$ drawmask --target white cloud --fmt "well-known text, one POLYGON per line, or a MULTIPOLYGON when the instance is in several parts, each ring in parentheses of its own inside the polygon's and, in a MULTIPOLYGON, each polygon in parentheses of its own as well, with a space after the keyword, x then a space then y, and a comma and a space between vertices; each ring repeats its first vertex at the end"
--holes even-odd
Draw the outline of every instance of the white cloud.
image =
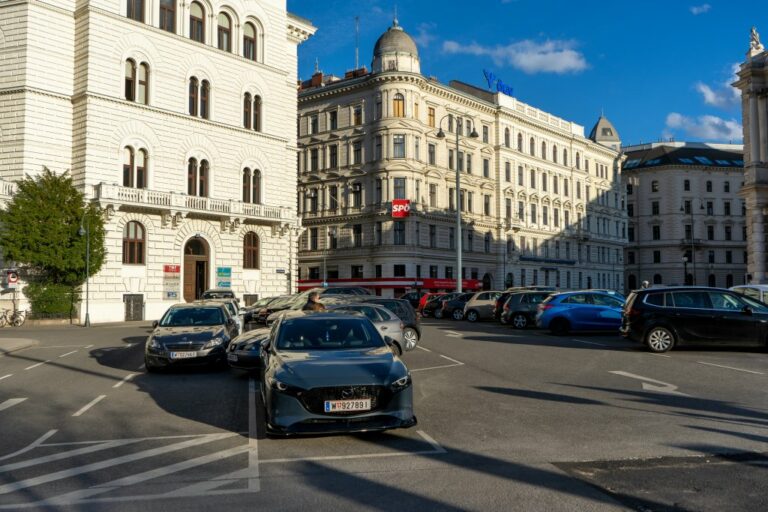
POLYGON ((737 74, 740 66, 738 63, 732 65, 731 69, 732 73, 728 80, 714 87, 712 87, 699 81, 695 85, 695 89, 701 94, 705 104, 725 109, 728 109, 739 104, 741 99, 740 91, 730 84, 738 79, 737 74))
POLYGON ((698 15, 706 13, 711 9, 711 5, 706 3, 698 6, 691 6, 690 8, 690 12, 694 15, 698 15))
POLYGON ((434 29, 438 26, 434 23, 420 23, 416 29, 417 33, 413 38, 419 47, 425 48, 429 46, 437 37, 434 33, 434 29))
POLYGON ((721 141, 728 141, 741 140, 743 135, 741 124, 735 119, 728 120, 715 116, 709 115, 705 115, 693 118, 674 112, 667 114, 664 136, 669 137, 676 131, 682 130, 686 136, 702 140, 721 141))
POLYGON ((491 57, 498 66, 509 65, 528 74, 545 73, 574 73, 582 71, 588 67, 585 56, 574 48, 577 44, 573 41, 557 40, 548 40, 544 42, 538 42, 530 40, 524 40, 504 46, 499 45, 492 47, 483 46, 473 42, 467 46, 454 41, 444 41, 443 46, 443 52, 451 54, 465 54, 491 57))

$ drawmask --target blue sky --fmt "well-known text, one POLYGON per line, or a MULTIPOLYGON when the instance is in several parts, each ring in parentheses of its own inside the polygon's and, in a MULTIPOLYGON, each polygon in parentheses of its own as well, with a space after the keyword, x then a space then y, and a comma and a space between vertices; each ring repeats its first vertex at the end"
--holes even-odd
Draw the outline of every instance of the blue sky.
POLYGON ((514 95, 522 101, 591 129, 602 109, 618 130, 625 145, 668 138, 691 141, 741 142, 741 117, 739 99, 730 86, 736 64, 743 62, 748 49, 750 28, 754 25, 764 33, 762 43, 768 45, 768 10, 758 0, 656 1, 597 0, 567 1, 539 0, 410 1, 378 0, 288 0, 288 11, 310 19, 319 31, 299 48, 299 76, 305 80, 313 73, 316 58, 323 72, 339 75, 354 67, 355 15, 360 17, 360 64, 370 67, 373 45, 390 24, 397 4, 399 23, 418 43, 423 74, 435 76, 443 83, 456 79, 484 87, 483 69, 489 69, 514 88, 514 95))

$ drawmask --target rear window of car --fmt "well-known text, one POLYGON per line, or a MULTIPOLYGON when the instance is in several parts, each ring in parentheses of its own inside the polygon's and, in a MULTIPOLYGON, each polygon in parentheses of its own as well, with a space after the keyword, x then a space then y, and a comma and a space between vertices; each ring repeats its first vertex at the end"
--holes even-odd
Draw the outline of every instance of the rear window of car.
POLYGON ((665 307, 665 293, 652 293, 647 295, 644 301, 647 304, 660 307, 665 307))
POLYGON ((276 348, 280 350, 337 350, 385 347, 383 340, 368 319, 334 318, 300 318, 284 320, 280 326, 276 343, 276 348))

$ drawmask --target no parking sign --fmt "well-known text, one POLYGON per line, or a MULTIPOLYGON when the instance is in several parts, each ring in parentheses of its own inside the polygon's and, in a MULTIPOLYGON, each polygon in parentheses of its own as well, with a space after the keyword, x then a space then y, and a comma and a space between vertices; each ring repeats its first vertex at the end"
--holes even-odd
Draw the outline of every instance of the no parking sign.
POLYGON ((16 289, 19 284, 19 276, 17 270, 7 270, 7 284, 8 288, 12 289, 16 289))

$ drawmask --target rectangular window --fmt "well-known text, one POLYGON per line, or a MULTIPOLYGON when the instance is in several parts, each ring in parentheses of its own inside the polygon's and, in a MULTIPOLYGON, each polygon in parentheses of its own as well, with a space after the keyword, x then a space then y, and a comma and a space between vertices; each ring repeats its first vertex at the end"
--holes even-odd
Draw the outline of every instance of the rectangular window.
POLYGON ((430 184, 429 187, 429 206, 434 207, 438 206, 437 205, 437 185, 435 184, 430 184))
POLYGON ((726 226, 724 227, 725 233, 725 240, 728 241, 732 240, 732 230, 731 226, 726 226))
POLYGON ((454 169, 454 151, 450 149, 449 148, 448 155, 448 168, 450 169, 454 169))
POLYGON ((419 160, 420 160, 420 142, 421 138, 419 137, 415 137, 414 140, 414 159, 419 160))
POLYGON ((542 224, 546 226, 547 224, 548 226, 548 206, 544 205, 543 207, 542 205, 542 224))
POLYGON ((378 134, 375 138, 374 143, 374 160, 378 161, 382 160, 383 156, 382 151, 382 136, 378 134))
POLYGON ((581 182, 577 182, 576 185, 576 197, 577 199, 581 199, 581 182))
POLYGON ((444 275, 446 279, 452 279, 453 277, 453 267, 447 266, 446 265, 444 275))
POLYGON ((473 205, 473 192, 467 192, 467 206, 466 211, 470 213, 474 212, 473 205))
POLYGON ((328 248, 331 249, 337 249, 337 232, 335 227, 328 227, 328 248))
POLYGON ((732 263, 733 263, 732 252, 733 251, 727 250, 725 254, 726 258, 725 257, 726 261, 725 262, 729 264, 732 263))
POLYGON ((630 203, 628 203, 626 209, 627 207, 627 216, 630 217, 634 217, 634 204, 630 203))
POLYGON ((511 220, 512 218, 512 199, 510 198, 506 198, 505 201, 505 209, 506 219, 511 220))
POLYGON ((564 196, 569 197, 569 181, 567 178, 563 180, 563 192, 564 196))
POLYGON ((460 173, 464 171, 464 153, 460 151, 457 154, 457 160, 456 158, 457 164, 457 169, 460 173))
POLYGON ((375 277, 377 278, 381 278, 383 274, 382 270, 382 266, 381 264, 377 264, 376 266, 375 264, 375 277))
POLYGON ((488 159, 483 159, 483 177, 485 178, 489 178, 490 176, 490 160, 488 159))
POLYGON ((319 119, 318 114, 313 114, 310 116, 310 120, 309 133, 311 134, 315 134, 319 132, 319 119))
POLYGON ((730 201, 725 201, 723 207, 724 205, 724 215, 729 216, 731 215, 731 205, 730 201))
POLYGON ((394 199, 406 199, 406 178, 394 178, 394 199))
POLYGON ((489 127, 484 125, 482 128, 482 141, 485 143, 489 143, 489 127))
POLYGON ((405 135, 399 134, 401 135, 393 135, 393 158, 405 158, 406 153, 405 152, 405 135))
POLYGON ((353 247, 362 247, 362 224, 354 224, 353 227, 353 247))
POLYGON ((429 247, 432 248, 436 248, 437 246, 437 229, 436 225, 429 225, 429 247))
POLYGON ((310 250, 317 250, 318 248, 318 228, 310 228, 310 250))
POLYGON ((380 246, 378 245, 382 245, 383 241, 383 222, 378 220, 375 224, 375 245, 380 246))
POLYGON ((524 171, 522 166, 518 166, 518 186, 524 186, 524 171))
POLYGON ((362 186, 359 182, 352 185, 352 202, 351 206, 357 208, 362 207, 362 186))
POLYGON ((535 204, 530 204, 530 216, 529 221, 532 223, 536 224, 537 222, 537 205, 535 204))
POLYGON ((653 201, 652 204, 652 215, 659 215, 659 202, 657 201, 653 201))
POLYGON ((484 195, 484 208, 483 206, 484 215, 488 216, 491 215, 491 196, 489 195, 484 195))
POLYGON ((329 186, 329 205, 328 209, 334 212, 338 209, 338 186, 329 186))
POLYGON ((160 5, 160 16, 159 25, 160 29, 173 33, 176 33, 175 21, 176 5, 176 0, 161 0, 160 5))
POLYGON ((449 249, 455 249, 455 228, 450 226, 449 231, 449 249))
POLYGON ((393 267, 393 276, 396 277, 406 277, 406 265, 402 264, 395 264, 393 267))
POLYGON ((362 164, 362 141, 357 141, 353 143, 353 164, 362 164))
POLYGON ((356 126, 362 125, 363 120, 362 119, 363 113, 362 106, 355 106, 353 110, 353 124, 356 126))
POLYGON ((448 198, 449 210, 454 211, 456 210, 456 205, 455 201, 456 197, 455 188, 449 188, 448 191, 448 198))
POLYGON ((376 204, 380 204, 383 200, 382 191, 383 180, 380 178, 375 179, 374 190, 375 192, 374 201, 376 204))
POLYGON ((317 171, 319 168, 319 152, 317 148, 315 148, 310 151, 310 170, 313 171, 317 171))
POLYGON ((338 127, 338 112, 336 111, 330 111, 328 117, 328 122, 330 131, 331 130, 336 130, 338 127))
POLYGON ((331 169, 336 169, 338 166, 338 146, 333 145, 329 147, 329 158, 328 167, 331 169))
POLYGON ((429 107, 428 110, 428 124, 429 126, 434 128, 435 126, 435 110, 433 107, 429 107))
POLYGON ((470 174, 472 173, 472 154, 469 154, 469 152, 466 156, 466 165, 467 173, 470 174))
POLYGON ((517 217, 520 221, 525 219, 525 206, 523 201, 518 201, 518 208, 517 217))
POLYGON ((629 242, 634 242, 635 240, 635 233, 634 226, 629 226, 627 230, 627 238, 629 242))
POLYGON ((707 228, 707 239, 710 240, 714 240, 714 226, 710 225, 708 225, 707 228))
POLYGON ((659 240, 661 239, 660 232, 660 227, 659 225, 655 225, 653 226, 652 227, 652 239, 655 240, 659 240))
POLYGON ((428 144, 428 162, 431 166, 436 164, 436 148, 435 144, 428 144))
POLYGON ((708 200, 706 207, 706 214, 710 216, 713 215, 714 215, 714 209, 713 202, 709 201, 708 200))
POLYGON ((394 221, 394 245, 406 245, 405 228, 405 221, 394 221))
POLYGON ((361 279, 364 278, 363 265, 351 265, 350 270, 351 268, 351 278, 361 279))
POLYGON ((661 251, 657 250, 654 250, 653 253, 653 263, 661 263, 661 251))
POLYGON ((436 265, 430 265, 429 270, 429 277, 435 279, 433 278, 438 278, 438 266, 436 265))
POLYGON ((715 263, 715 251, 713 250, 709 250, 708 253, 708 263, 715 263))
POLYGON ((690 240, 692 237, 692 226, 689 224, 685 224, 684 227, 685 238, 686 240, 690 240))
POLYGON ((556 208, 553 211, 554 218, 553 216, 554 223, 554 227, 560 227, 560 218, 559 214, 560 210, 556 208))
POLYGON ((531 169, 530 172, 530 178, 529 187, 532 188, 536 188, 536 174, 535 169, 531 169))

